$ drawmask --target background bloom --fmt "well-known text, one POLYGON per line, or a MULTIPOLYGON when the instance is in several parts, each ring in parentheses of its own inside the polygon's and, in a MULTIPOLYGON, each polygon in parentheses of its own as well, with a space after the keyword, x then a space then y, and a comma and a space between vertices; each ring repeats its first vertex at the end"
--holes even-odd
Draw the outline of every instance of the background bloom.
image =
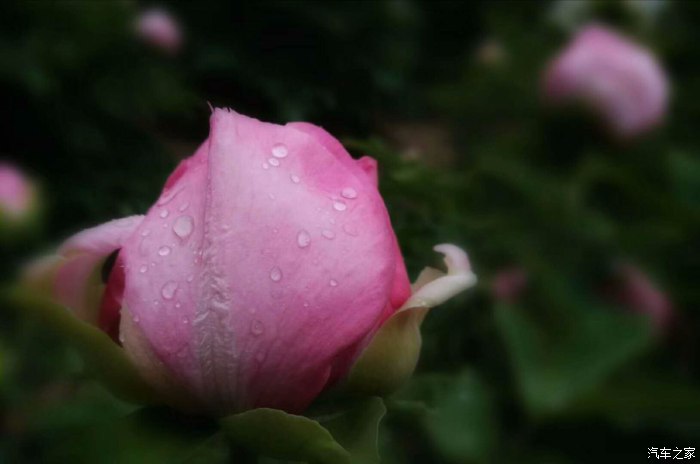
POLYGON ((8 163, 0 161, 0 216, 4 216, 8 222, 18 222, 26 218, 32 211, 35 198, 35 194, 33 186, 23 173, 16 167, 8 163))
POLYGON ((181 48, 183 40, 183 35, 181 27, 172 15, 166 10, 156 8, 142 12, 137 19, 135 27, 137 35, 145 42, 154 47, 171 54, 177 53, 181 48))
POLYGON ((544 78, 544 90, 546 98, 555 103, 574 100, 582 102, 592 108, 600 114, 614 133, 624 137, 637 135, 661 123, 667 110, 669 94, 669 86, 665 73, 652 53, 634 42, 601 25, 591 25, 582 29, 564 51, 551 62, 544 78))

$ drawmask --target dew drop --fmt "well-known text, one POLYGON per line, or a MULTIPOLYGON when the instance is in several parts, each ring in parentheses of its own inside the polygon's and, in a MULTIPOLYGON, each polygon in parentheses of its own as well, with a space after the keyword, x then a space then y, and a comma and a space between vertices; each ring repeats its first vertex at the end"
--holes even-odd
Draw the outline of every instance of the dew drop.
POLYGON ((337 211, 343 211, 347 209, 347 206, 344 202, 337 200, 333 202, 333 208, 337 211))
POLYGON ((140 321, 140 319, 138 315, 134 315, 132 319, 133 322, 138 324, 140 321))
POLYGON ((263 162, 265 163, 262 163, 262 168, 266 170, 268 170, 270 166, 269 165, 267 162, 263 162))
POLYGON ((168 300, 172 299, 175 295, 178 289, 178 285, 177 282, 173 281, 169 281, 162 287, 161 291, 161 295, 164 299, 168 300))
POLYGON ((141 272, 142 274, 147 272, 148 268, 148 266, 146 265, 142 265, 139 270, 140 274, 141 272))
POLYGON ((353 199, 357 198, 357 194, 356 190, 350 187, 349 187, 342 189, 341 195, 345 198, 349 199, 353 199))
POLYGON ((190 318, 184 317, 183 316, 182 323, 186 325, 190 323, 189 319, 190 318))
POLYGON ((290 177, 291 181, 296 184, 300 183, 300 178, 297 176, 293 174, 290 177))
POLYGON ((270 274, 270 279, 275 282, 279 282, 282 278, 282 272, 279 267, 275 267, 271 269, 270 274))
POLYGON ((178 211, 183 212, 189 207, 189 202, 184 202, 178 209, 178 211))
POLYGON ((142 237, 146 237, 150 235, 150 233, 151 233, 149 229, 146 229, 142 231, 141 234, 142 237))
POLYGON ((335 238, 335 233, 332 231, 327 229, 322 231, 322 235, 327 239, 331 240, 335 238))
POLYGON ((272 155, 276 158, 284 158, 288 156, 288 151, 287 147, 283 144, 277 144, 273 146, 272 151, 272 155))
POLYGON ((188 282, 192 282, 194 279, 194 275, 189 275, 186 280, 188 282))
POLYGON ((161 218, 165 218, 168 217, 169 213, 170 212, 166 209, 163 209, 159 214, 159 215, 161 218))
POLYGON ((264 325, 262 321, 258 320, 254 320, 251 324, 250 330, 252 334, 256 335, 261 335, 264 331, 264 325))
POLYGON ((297 243, 300 248, 304 248, 308 246, 310 244, 311 240, 310 234, 305 230, 301 230, 298 232, 297 239, 297 243))
POLYGON ((329 285, 332 287, 334 287, 338 286, 338 282, 334 279, 332 279, 329 281, 329 285))
POLYGON ((184 239, 188 237, 192 232, 194 228, 194 221, 192 217, 188 215, 184 215, 177 218, 173 225, 173 231, 179 238, 184 239))
POLYGON ((171 248, 167 246, 163 246, 159 248, 158 253, 161 256, 166 256, 170 254, 171 250, 171 248))
POLYGON ((269 164, 276 167, 280 165, 280 161, 278 159, 274 158, 270 158, 268 161, 269 164))

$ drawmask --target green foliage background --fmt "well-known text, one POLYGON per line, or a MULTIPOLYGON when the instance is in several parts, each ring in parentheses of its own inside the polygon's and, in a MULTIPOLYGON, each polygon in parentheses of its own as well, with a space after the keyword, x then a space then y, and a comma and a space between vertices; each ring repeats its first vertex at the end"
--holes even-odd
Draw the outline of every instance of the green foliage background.
MULTIPOLYGON (((440 265, 432 245, 451 241, 468 249, 480 283, 476 289, 431 312, 423 328, 425 349, 414 381, 387 402, 388 413, 380 429, 383 463, 442 463, 493 462, 574 463, 614 459, 621 463, 647 459, 647 447, 698 447, 700 443, 699 287, 700 263, 700 82, 698 78, 700 2, 662 2, 657 14, 646 16, 630 2, 590 2, 578 22, 594 18, 618 27, 654 49, 670 75, 674 94, 666 127, 628 144, 613 140, 588 113, 547 109, 541 100, 539 79, 548 59, 565 44, 570 34, 552 19, 553 2, 421 2, 404 0, 385 2, 197 2, 167 4, 184 28, 185 44, 180 54, 168 57, 135 39, 131 23, 144 5, 127 2, 9 2, 0 7, 0 77, 5 123, 0 127, 3 153, 38 179, 45 204, 42 223, 22 237, 3 241, 0 277, 9 281, 22 261, 80 229, 115 217, 144 212, 157 196, 169 171, 207 136, 209 102, 269 121, 305 120, 319 124, 341 138, 354 155, 368 154, 380 160, 382 190, 412 277, 425 265, 440 265), (677 313, 676 323, 665 336, 653 331, 646 320, 608 302, 599 291, 619 259, 643 268, 671 298, 677 313), (497 302, 488 289, 497 271, 516 265, 528 271, 529 288, 517 303, 497 302), (499 43, 502 59, 490 62, 479 53, 485 43, 499 43)), ((244 462, 206 423, 194 423, 171 412, 146 418, 86 378, 80 363, 58 336, 30 319, 3 311, 0 332, 0 462, 244 462)))

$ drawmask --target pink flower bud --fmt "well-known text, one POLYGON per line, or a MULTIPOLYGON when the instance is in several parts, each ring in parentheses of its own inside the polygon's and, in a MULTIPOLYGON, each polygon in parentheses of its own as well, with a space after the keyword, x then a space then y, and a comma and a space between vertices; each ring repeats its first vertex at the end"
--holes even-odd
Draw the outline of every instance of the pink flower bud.
POLYGON ((599 113, 613 132, 621 137, 630 137, 641 134, 661 123, 667 110, 669 95, 669 86, 666 75, 654 55, 648 50, 611 30, 599 25, 591 25, 582 29, 567 48, 549 65, 544 78, 544 92, 547 99, 555 103, 575 100, 583 103, 599 113))
POLYGON ((171 401, 220 415, 256 407, 270 407, 296 412, 303 410, 318 394, 343 379, 383 323, 405 303, 412 293, 404 264, 384 203, 377 189, 376 162, 367 157, 355 161, 335 138, 317 126, 305 123, 269 124, 227 110, 217 109, 212 113, 209 139, 171 174, 159 199, 145 215, 114 221, 80 233, 61 246, 58 260, 45 261, 35 267, 36 280, 48 279, 53 299, 72 309, 79 318, 103 329, 120 343, 145 379, 171 401), (102 264, 113 251, 120 250, 105 286, 99 285, 102 264))
POLYGON ((180 50, 182 43, 182 33, 180 25, 177 22, 167 11, 160 9, 151 9, 140 14, 135 24, 136 34, 146 43, 169 54, 175 54, 180 50))
POLYGON ((31 184, 20 170, 10 164, 0 161, 0 217, 5 217, 8 222, 13 223, 20 222, 25 219, 31 212, 33 208, 34 198, 34 190, 31 184))

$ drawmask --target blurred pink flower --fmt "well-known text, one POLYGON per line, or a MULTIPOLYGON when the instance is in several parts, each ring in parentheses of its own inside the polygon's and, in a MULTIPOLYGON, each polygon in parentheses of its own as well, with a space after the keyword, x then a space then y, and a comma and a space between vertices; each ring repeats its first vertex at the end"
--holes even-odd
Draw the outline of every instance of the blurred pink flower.
POLYGON ((154 8, 141 13, 137 19, 136 24, 136 33, 143 41, 154 47, 162 50, 170 54, 175 54, 180 50, 183 39, 182 31, 180 26, 170 13, 162 9, 154 8))
POLYGON ((622 264, 617 267, 615 284, 610 289, 611 297, 615 302, 631 311, 648 316, 657 330, 664 331, 668 328, 674 317, 674 310, 673 305, 668 296, 651 280, 649 276, 636 266, 629 264, 622 264))
POLYGON ((653 54, 647 49, 601 25, 589 25, 581 30, 570 44, 549 66, 544 77, 544 91, 546 99, 555 103, 576 100, 584 103, 600 114, 614 133, 622 137, 630 137, 640 134, 661 123, 667 110, 669 95, 669 85, 666 74, 653 54))
POLYGON ((493 296, 496 300, 510 304, 516 303, 520 296, 526 288, 528 279, 527 273, 524 269, 517 267, 510 267, 498 271, 491 283, 491 289, 493 296))
POLYGON ((34 197, 34 190, 31 184, 20 170, 11 164, 0 161, 0 216, 4 216, 13 222, 26 218, 32 209, 34 197))

